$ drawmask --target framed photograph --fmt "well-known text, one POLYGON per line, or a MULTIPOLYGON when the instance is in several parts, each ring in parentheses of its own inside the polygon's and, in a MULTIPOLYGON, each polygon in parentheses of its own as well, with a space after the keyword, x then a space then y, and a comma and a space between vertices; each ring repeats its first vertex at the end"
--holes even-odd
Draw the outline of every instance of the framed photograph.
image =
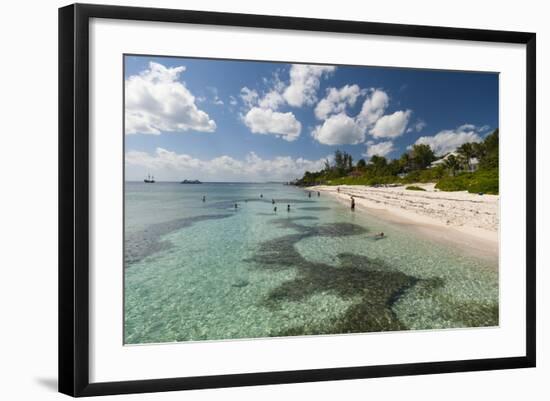
POLYGON ((59 9, 59 391, 74 396, 83 396, 534 367, 535 363, 535 34, 531 33, 223 13, 77 4, 59 9))

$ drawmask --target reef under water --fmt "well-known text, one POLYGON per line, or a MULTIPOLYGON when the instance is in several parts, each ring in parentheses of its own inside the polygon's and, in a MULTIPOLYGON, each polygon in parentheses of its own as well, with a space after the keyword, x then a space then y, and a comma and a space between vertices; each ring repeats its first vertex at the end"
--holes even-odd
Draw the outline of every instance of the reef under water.
POLYGON ((211 220, 223 219, 231 216, 231 214, 210 214, 176 219, 166 222, 151 225, 144 229, 125 235, 125 267, 129 267, 130 265, 140 261, 145 258, 159 252, 168 250, 173 247, 173 243, 168 240, 163 240, 162 237, 176 231, 190 226, 196 223, 211 220))
POLYGON ((296 243, 308 237, 318 236, 323 237, 341 237, 366 233, 367 229, 358 225, 347 223, 342 223, 314 226, 299 225, 299 221, 316 219, 309 216, 274 220, 271 223, 283 228, 291 228, 299 232, 268 241, 261 245, 257 255, 250 259, 263 269, 284 269, 293 268, 297 269, 296 278, 281 285, 270 292, 262 304, 271 309, 279 308, 288 301, 297 302, 318 293, 330 293, 343 298, 355 298, 360 297, 360 301, 351 306, 340 316, 321 326, 302 325, 290 328, 275 334, 281 336, 407 330, 406 325, 401 322, 392 309, 393 305, 406 291, 415 286, 419 286, 428 297, 430 290, 443 285, 442 279, 420 279, 394 270, 382 261, 369 258, 365 256, 348 253, 337 254, 338 266, 309 261, 302 256, 295 248, 296 243))
POLYGON ((124 292, 124 344, 134 344, 331 334, 359 333, 497 326, 499 322, 499 302, 498 269, 493 262, 479 259, 448 246, 411 234, 407 226, 398 226, 366 214, 355 212, 328 197, 305 198, 301 190, 276 184, 226 184, 191 186, 160 184, 155 187, 128 183, 126 205, 124 292))

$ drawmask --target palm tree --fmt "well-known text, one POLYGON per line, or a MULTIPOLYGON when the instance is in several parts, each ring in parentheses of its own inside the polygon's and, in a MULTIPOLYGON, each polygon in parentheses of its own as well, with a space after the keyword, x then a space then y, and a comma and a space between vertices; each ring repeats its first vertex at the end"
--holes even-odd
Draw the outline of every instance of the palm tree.
POLYGON ((459 147, 458 147, 456 151, 461 157, 463 159, 466 166, 468 170, 471 170, 471 165, 470 160, 475 157, 477 156, 476 148, 473 143, 468 142, 463 144, 459 147))
POLYGON ((459 170, 461 166, 460 160, 452 154, 451 154, 444 160, 444 164, 445 168, 447 168, 452 176, 455 176, 457 170, 459 170))
POLYGON ((324 164, 324 171, 329 172, 331 168, 330 163, 328 159, 325 159, 324 164))
POLYGON ((399 164, 400 170, 401 173, 405 173, 409 171, 410 169, 411 162, 409 153, 408 152, 404 152, 406 153, 403 153, 399 160, 399 164))

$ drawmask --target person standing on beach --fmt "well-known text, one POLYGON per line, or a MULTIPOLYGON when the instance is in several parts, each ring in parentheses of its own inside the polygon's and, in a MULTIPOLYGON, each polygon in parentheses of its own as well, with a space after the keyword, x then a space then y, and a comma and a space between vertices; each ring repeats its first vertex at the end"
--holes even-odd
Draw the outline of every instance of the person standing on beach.
POLYGON ((272 204, 275 204, 275 200, 273 198, 272 200, 272 204))
POLYGON ((206 200, 206 195, 203 195, 202 200, 202 202, 205 202, 206 200))
POLYGON ((337 192, 339 193, 340 192, 340 188, 338 186, 337 188, 337 192))
POLYGON ((353 196, 351 196, 351 210, 354 211, 355 209, 355 200, 353 196))
POLYGON ((311 192, 308 192, 308 197, 311 198, 311 192))
POLYGON ((287 212, 290 212, 290 208, 291 208, 289 203, 287 206, 287 212))
POLYGON ((274 210, 275 214, 277 211, 277 207, 275 206, 273 210, 274 210))
POLYGON ((319 198, 320 196, 320 191, 317 191, 317 194, 319 198))
POLYGON ((235 210, 236 209, 238 208, 238 204, 236 202, 234 205, 235 210))

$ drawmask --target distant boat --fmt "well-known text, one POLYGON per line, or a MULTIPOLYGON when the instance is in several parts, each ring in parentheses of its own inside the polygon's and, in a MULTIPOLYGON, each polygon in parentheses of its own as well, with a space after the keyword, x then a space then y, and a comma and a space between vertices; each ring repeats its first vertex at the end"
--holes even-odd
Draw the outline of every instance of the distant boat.
POLYGON ((155 181, 154 176, 150 175, 149 175, 144 179, 144 183, 155 183, 155 181))
POLYGON ((202 182, 198 180, 190 180, 184 179, 186 180, 181 181, 181 184, 202 184, 202 182))

